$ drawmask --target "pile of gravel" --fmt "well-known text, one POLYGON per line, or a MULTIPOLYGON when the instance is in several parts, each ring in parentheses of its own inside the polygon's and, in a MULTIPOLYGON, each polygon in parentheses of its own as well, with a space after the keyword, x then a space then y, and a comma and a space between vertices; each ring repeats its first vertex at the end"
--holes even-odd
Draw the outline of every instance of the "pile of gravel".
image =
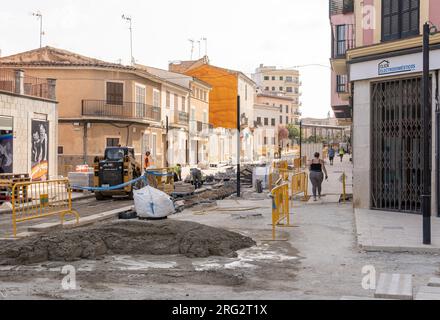
POLYGON ((39 263, 47 261, 72 261, 80 259, 95 259, 101 256, 114 254, 135 255, 158 255, 181 254, 191 258, 199 257, 220 256, 235 257, 237 250, 254 246, 255 242, 251 238, 243 236, 237 233, 192 222, 167 219, 159 221, 127 220, 115 221, 78 229, 57 231, 50 234, 0 244, 0 265, 10 265, 39 263))

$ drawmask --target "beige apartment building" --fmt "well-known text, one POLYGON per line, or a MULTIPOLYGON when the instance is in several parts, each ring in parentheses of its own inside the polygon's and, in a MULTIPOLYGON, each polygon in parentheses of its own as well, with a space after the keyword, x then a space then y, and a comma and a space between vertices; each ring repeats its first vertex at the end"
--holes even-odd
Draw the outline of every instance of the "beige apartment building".
POLYGON ((271 158, 278 152, 278 146, 280 145, 279 136, 279 129, 288 125, 297 123, 297 118, 292 113, 294 109, 294 103, 292 98, 284 96, 278 96, 260 93, 256 95, 254 107, 254 121, 256 129, 254 131, 254 136, 256 156, 257 159, 262 159, 262 157, 271 158))
POLYGON ((299 79, 299 70, 279 69, 274 66, 264 66, 262 63, 251 77, 257 83, 257 91, 261 93, 287 97, 292 98, 295 119, 298 120, 300 115, 299 108, 301 105, 300 98, 301 94, 300 90, 301 82, 299 79))
POLYGON ((205 82, 193 77, 191 83, 190 114, 190 164, 193 165, 201 163, 209 163, 209 156, 210 152, 214 153, 219 151, 217 150, 210 150, 209 145, 209 138, 213 128, 209 121, 209 95, 212 88, 209 84, 205 82))
POLYGON ((164 81, 158 77, 133 67, 110 63, 76 54, 71 52, 50 47, 45 47, 39 49, 17 54, 0 59, 0 67, 13 69, 21 68, 29 75, 42 78, 51 78, 57 80, 56 96, 59 102, 58 113, 59 130, 58 147, 58 173, 64 175, 74 169, 75 165, 87 163, 92 166, 95 156, 102 156, 106 146, 134 146, 137 159, 142 163, 146 150, 151 151, 154 165, 163 167, 164 163, 165 126, 161 122, 161 88, 164 81))

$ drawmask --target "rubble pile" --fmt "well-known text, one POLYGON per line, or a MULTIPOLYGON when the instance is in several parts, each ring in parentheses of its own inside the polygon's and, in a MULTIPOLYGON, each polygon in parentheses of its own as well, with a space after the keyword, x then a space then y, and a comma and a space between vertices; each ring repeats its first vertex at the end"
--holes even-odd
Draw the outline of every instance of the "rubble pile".
POLYGON ((106 255, 170 255, 181 254, 191 258, 215 256, 224 256, 233 257, 237 256, 236 251, 242 249, 254 246, 255 242, 250 238, 237 233, 192 222, 168 219, 159 221, 131 220, 119 220, 71 230, 61 230, 47 235, 43 235, 0 244, 0 265, 22 265, 52 261, 74 261, 80 259, 94 259, 106 255))
POLYGON ((226 181, 219 184, 207 187, 201 192, 190 196, 178 199, 179 200, 183 200, 182 209, 189 208, 202 202, 208 202, 225 199, 230 196, 236 192, 236 183, 231 181, 226 181))
POLYGON ((217 172, 214 176, 214 180, 219 181, 229 181, 236 178, 236 169, 233 167, 229 167, 227 168, 226 168, 225 172, 217 172))
POLYGON ((242 165, 240 169, 240 181, 242 185, 248 186, 252 186, 253 184, 253 170, 255 166, 251 165, 242 165))

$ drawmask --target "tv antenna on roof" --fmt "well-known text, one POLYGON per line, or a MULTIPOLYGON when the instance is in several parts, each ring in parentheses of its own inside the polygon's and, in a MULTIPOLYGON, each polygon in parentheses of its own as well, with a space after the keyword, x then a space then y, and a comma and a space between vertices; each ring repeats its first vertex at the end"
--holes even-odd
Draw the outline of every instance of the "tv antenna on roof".
POLYGON ((132 28, 132 18, 130 16, 126 16, 124 13, 121 18, 129 22, 130 38, 130 49, 131 61, 131 65, 133 65, 135 64, 135 60, 133 56, 133 45, 132 28))
POLYGON ((199 49, 198 59, 200 59, 201 53, 201 40, 199 40, 197 41, 198 45, 198 51, 199 49))
POLYGON ((205 56, 207 56, 208 46, 207 42, 207 38, 206 37, 202 37, 201 40, 202 41, 206 42, 205 43, 205 56))
POLYGON ((188 39, 188 40, 191 44, 191 56, 190 60, 193 60, 194 44, 195 40, 193 39, 188 39))
POLYGON ((33 16, 38 17, 36 18, 40 20, 40 48, 42 48, 42 38, 44 34, 43 27, 43 16, 40 11, 36 11, 38 12, 32 13, 33 16))

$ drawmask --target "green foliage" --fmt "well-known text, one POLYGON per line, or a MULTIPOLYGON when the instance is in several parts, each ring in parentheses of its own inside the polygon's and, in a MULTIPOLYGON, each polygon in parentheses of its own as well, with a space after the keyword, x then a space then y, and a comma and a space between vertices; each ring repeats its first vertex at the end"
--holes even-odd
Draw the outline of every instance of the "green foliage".
POLYGON ((300 131, 299 126, 292 124, 288 124, 287 126, 288 134, 288 138, 292 140, 294 140, 299 139, 300 133, 300 131))

